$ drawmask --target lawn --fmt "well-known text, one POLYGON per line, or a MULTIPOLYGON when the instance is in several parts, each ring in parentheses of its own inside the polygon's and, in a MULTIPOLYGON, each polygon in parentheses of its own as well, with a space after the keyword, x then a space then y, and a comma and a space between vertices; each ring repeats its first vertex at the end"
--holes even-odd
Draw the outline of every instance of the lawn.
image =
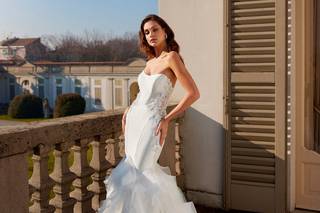
POLYGON ((16 121, 29 122, 36 121, 47 120, 51 118, 13 118, 8 115, 0 115, 0 120, 7 120, 16 121))

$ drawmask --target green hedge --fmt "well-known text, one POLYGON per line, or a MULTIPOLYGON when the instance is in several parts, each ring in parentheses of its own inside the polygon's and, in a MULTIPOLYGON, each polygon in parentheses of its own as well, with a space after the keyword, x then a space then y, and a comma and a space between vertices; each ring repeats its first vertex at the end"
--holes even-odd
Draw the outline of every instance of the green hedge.
POLYGON ((78 94, 76 93, 66 93, 58 96, 55 102, 54 114, 53 116, 54 118, 59 117, 69 116, 72 115, 83 114, 85 110, 86 103, 84 98, 78 94))
POLYGON ((43 113, 42 100, 40 97, 30 94, 21 94, 23 95, 18 95, 14 97, 12 101, 10 102, 8 110, 8 115, 13 118, 41 118, 43 117, 43 113))

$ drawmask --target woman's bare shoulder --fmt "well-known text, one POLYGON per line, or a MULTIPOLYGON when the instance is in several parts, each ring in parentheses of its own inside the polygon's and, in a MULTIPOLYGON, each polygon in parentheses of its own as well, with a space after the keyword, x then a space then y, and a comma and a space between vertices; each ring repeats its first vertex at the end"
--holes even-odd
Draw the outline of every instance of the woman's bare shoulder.
POLYGON ((172 62, 176 63, 181 61, 181 59, 179 53, 178 53, 175 51, 170 51, 168 54, 169 58, 168 56, 169 63, 173 63, 172 62))

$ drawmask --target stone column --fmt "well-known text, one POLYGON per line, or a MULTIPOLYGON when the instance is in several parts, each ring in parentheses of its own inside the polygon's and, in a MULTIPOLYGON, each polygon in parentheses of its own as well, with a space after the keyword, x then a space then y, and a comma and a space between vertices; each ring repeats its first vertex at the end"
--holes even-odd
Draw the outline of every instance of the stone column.
POLYGON ((105 159, 105 150, 106 142, 100 136, 96 136, 91 143, 92 144, 93 154, 92 159, 90 163, 90 165, 94 170, 94 174, 90 177, 92 177, 93 183, 87 188, 94 193, 94 195, 92 201, 92 205, 93 209, 97 211, 102 200, 105 200, 106 196, 106 188, 104 182, 106 175, 107 170, 113 166, 105 159))
POLYGON ((183 190, 185 189, 184 182, 184 172, 183 157, 182 152, 183 154, 183 140, 180 134, 181 128, 182 118, 179 118, 173 122, 175 122, 175 137, 175 168, 177 179, 177 185, 183 190))
POLYGON ((124 89, 126 97, 126 104, 124 105, 129 106, 130 104, 130 94, 129 81, 130 79, 129 78, 125 78, 126 81, 124 89))
POLYGON ((114 78, 108 78, 111 82, 111 109, 114 110, 114 78))
POLYGON ((41 212, 45 213, 54 212, 55 208, 49 204, 49 193, 53 185, 53 180, 49 177, 48 170, 48 156, 50 151, 49 147, 43 145, 39 145, 34 149, 34 153, 32 158, 33 162, 33 172, 31 177, 28 183, 33 187, 34 191, 32 197, 33 205, 29 208, 29 212, 41 212))
POLYGON ((74 207, 74 212, 81 213, 86 213, 95 212, 92 208, 92 201, 93 193, 87 190, 87 186, 89 185, 90 179, 89 177, 95 172, 91 167, 89 167, 87 159, 88 141, 87 139, 80 139, 75 141, 75 145, 71 148, 74 152, 74 162, 70 170, 76 174, 76 178, 73 182, 73 187, 74 185, 75 190, 71 192, 71 197, 75 198, 77 202, 74 207))
POLYGON ((55 181, 55 185, 53 189, 55 196, 50 202, 51 205, 55 206, 56 210, 55 213, 72 213, 76 200, 69 197, 70 190, 70 186, 72 182, 76 177, 75 173, 70 172, 68 163, 69 147, 67 143, 59 143, 61 144, 56 144, 54 152, 55 159, 54 166, 54 170, 50 177, 55 181))
POLYGON ((121 157, 119 151, 119 139, 115 139, 111 138, 107 140, 107 144, 106 149, 107 149, 106 160, 114 167, 116 166, 121 159, 121 157))

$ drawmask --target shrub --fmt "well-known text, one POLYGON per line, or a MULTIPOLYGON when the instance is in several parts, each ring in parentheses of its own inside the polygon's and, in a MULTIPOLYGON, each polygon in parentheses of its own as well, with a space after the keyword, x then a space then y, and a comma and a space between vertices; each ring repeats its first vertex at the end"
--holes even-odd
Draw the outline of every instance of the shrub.
POLYGON ((65 93, 67 94, 62 94, 58 96, 55 102, 54 115, 52 115, 56 118, 57 117, 61 117, 73 115, 82 114, 85 110, 86 103, 84 98, 78 94, 76 93, 65 93))
POLYGON ((8 115, 13 118, 42 118, 43 116, 42 100, 40 97, 30 94, 21 94, 23 95, 18 95, 14 97, 12 101, 10 102, 8 110, 8 115))

